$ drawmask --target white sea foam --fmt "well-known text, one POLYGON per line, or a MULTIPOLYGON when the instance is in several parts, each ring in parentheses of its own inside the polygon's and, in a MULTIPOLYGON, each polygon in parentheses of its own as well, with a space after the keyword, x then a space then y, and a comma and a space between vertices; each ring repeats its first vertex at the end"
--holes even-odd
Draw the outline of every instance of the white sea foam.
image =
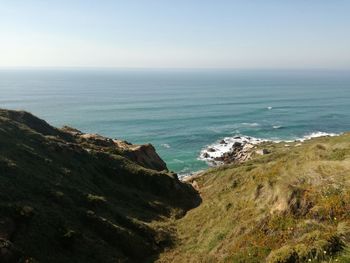
POLYGON ((261 125, 258 123, 242 123, 243 126, 253 127, 257 127, 261 125))
POLYGON ((273 127, 273 129, 280 129, 284 127, 280 125, 275 125, 271 127, 273 127))
POLYGON ((266 108, 269 110, 272 110, 274 108, 270 106, 266 108))
POLYGON ((307 134, 300 138, 296 138, 292 140, 282 140, 276 141, 278 140, 272 140, 275 142, 282 142, 280 141, 289 142, 303 142, 307 140, 314 139, 312 138, 325 137, 332 137, 341 135, 341 133, 337 134, 338 133, 330 133, 318 131, 316 132, 314 132, 307 134))
POLYGON ((308 140, 313 138, 322 137, 327 137, 327 136, 331 137, 339 135, 340 134, 333 133, 329 133, 318 131, 316 132, 315 132, 308 134, 304 136, 300 139, 299 140, 299 141, 303 141, 308 140))
POLYGON ((168 149, 172 147, 168 144, 166 143, 162 144, 161 145, 161 146, 168 149))

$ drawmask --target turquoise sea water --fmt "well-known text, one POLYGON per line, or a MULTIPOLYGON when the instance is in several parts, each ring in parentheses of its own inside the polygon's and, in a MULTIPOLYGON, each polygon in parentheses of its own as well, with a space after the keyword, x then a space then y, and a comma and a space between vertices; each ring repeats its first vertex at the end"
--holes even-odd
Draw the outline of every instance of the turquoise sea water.
POLYGON ((350 71, 309 71, 209 70, 61 70, 4 70, 0 71, 0 108, 24 109, 35 114, 56 126, 69 125, 84 131, 127 140, 133 143, 142 143, 151 142, 171 169, 180 173, 193 172, 207 167, 206 163, 197 159, 202 148, 224 137, 241 134, 266 139, 292 139, 299 138, 314 132, 338 133, 350 130, 350 71))

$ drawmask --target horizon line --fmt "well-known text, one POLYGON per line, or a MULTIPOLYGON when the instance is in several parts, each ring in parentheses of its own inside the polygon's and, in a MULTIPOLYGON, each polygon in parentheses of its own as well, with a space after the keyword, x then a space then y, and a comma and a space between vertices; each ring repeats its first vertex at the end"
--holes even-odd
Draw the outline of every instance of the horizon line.
POLYGON ((107 66, 0 66, 0 70, 52 70, 66 69, 77 70, 239 70, 249 71, 252 70, 267 71, 271 70, 286 71, 344 71, 349 71, 350 68, 330 67, 331 68, 323 67, 293 67, 289 68, 285 67, 129 67, 107 66))

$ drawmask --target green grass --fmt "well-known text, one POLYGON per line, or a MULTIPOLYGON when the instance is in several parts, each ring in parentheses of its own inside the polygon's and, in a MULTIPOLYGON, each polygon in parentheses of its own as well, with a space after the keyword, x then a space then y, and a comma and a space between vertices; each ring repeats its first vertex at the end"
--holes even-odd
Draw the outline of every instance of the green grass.
POLYGON ((207 257, 213 262, 310 262, 349 262, 349 248, 350 202, 350 134, 345 134, 341 136, 329 138, 319 138, 304 142, 300 147, 295 143, 290 143, 290 147, 285 147, 284 143, 274 144, 265 144, 261 146, 270 150, 271 154, 264 156, 255 156, 254 159, 240 165, 223 166, 209 170, 196 180, 199 185, 202 202, 200 206, 188 212, 185 217, 175 222, 178 238, 174 249, 160 255, 159 262, 205 262, 207 257))

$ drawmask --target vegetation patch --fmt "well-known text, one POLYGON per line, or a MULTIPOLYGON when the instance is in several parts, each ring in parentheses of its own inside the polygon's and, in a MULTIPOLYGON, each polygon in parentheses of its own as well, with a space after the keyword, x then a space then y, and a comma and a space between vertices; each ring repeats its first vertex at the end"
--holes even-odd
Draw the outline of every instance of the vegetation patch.
POLYGON ((350 201, 350 134, 329 138, 318 138, 307 141, 298 146, 291 142, 287 148, 283 143, 262 146, 272 151, 269 155, 256 157, 246 163, 219 167, 211 169, 196 179, 202 199, 202 205, 188 212, 184 218, 175 222, 179 240, 174 249, 162 253, 158 262, 204 262, 209 253, 211 262, 272 262, 276 263, 311 262, 350 262, 349 243, 350 201), (223 239, 220 234, 224 233, 223 239))

